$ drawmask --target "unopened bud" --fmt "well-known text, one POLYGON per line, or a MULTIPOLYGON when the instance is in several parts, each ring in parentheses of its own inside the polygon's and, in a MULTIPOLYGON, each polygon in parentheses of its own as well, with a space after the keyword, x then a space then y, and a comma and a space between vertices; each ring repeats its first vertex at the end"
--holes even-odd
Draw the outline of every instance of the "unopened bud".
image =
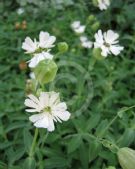
POLYGON ((93 5, 96 6, 98 5, 98 0, 92 0, 93 5))
POLYGON ((61 42, 59 43, 58 44, 58 49, 60 53, 63 53, 67 51, 68 49, 68 44, 65 42, 61 42))
POLYGON ((99 29, 100 25, 100 23, 98 21, 96 22, 95 23, 91 25, 91 29, 95 32, 99 29))
POLYGON ((118 154, 117 152, 119 162, 122 168, 125 169, 135 169, 135 151, 127 147, 126 147, 119 149, 118 154))
POLYGON ((94 21, 95 20, 95 16, 93 15, 89 15, 88 20, 90 23, 94 21))
POLYGON ((21 61, 19 64, 20 71, 21 70, 26 70, 27 68, 27 63, 25 61, 21 61))

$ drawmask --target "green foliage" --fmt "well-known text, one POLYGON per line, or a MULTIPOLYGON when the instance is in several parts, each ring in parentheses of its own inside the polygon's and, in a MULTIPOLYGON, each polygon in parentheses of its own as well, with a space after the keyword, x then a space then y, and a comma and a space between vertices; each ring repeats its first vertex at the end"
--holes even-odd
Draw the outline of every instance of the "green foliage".
POLYGON ((5 0, 0 2, 0 77, 1 75, 0 85, 0 169, 21 169, 25 168, 50 169, 111 169, 115 168, 120 169, 116 155, 111 152, 106 145, 103 146, 99 140, 103 138, 121 147, 125 147, 129 146, 135 150, 135 116, 134 109, 123 112, 126 108, 135 104, 135 80, 134 76, 135 72, 135 63, 134 59, 135 47, 135 15, 134 10, 135 4, 134 0, 113 0, 110 8, 106 11, 100 11, 97 7, 93 6, 92 1, 88 0, 55 0, 49 1, 37 0, 5 0), (54 81, 46 86, 51 90, 57 91, 61 93, 61 98, 67 101, 69 111, 72 113, 71 119, 65 123, 57 124, 56 129, 53 133, 49 133, 46 139, 46 129, 40 129, 38 139, 39 141, 35 150, 35 157, 28 157, 29 152, 34 134, 34 128, 28 120, 29 114, 25 112, 24 101, 26 93, 24 91, 30 70, 28 68, 23 70, 19 68, 19 64, 23 61, 29 60, 28 56, 24 55, 21 46, 23 41, 26 36, 34 37, 38 36, 40 30, 47 31, 57 37, 57 42, 65 42, 69 45, 69 50, 61 56, 56 56, 56 60, 58 64, 59 69, 54 81), (87 24, 86 33, 90 40, 94 41, 94 34, 97 28, 104 30, 112 29, 120 34, 120 44, 125 47, 124 51, 118 56, 110 56, 102 60, 97 52, 91 50, 82 49, 78 38, 71 29, 70 24, 75 20, 81 20, 82 24, 87 24), (115 116, 119 116, 110 127, 106 130, 106 128, 115 116), (16 10, 20 7, 24 9, 24 13, 18 15, 16 10), (24 29, 22 22, 26 20, 26 28, 24 29), (95 138, 90 137, 94 134, 95 138), (98 25, 92 27, 95 23, 98 25), (95 52, 95 58, 92 57, 95 52), (89 16, 94 15, 94 18, 89 16), (19 22, 19 27, 16 26, 19 22))

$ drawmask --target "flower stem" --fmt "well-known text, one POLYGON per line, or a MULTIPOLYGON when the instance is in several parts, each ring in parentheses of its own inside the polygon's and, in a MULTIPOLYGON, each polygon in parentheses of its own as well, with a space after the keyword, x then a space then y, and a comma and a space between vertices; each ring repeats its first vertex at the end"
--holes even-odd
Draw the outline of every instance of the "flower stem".
POLYGON ((102 133, 102 137, 105 133, 115 121, 119 116, 119 112, 122 112, 123 113, 135 107, 135 105, 133 105, 133 106, 125 108, 124 110, 120 110, 117 114, 115 117, 114 115, 114 117, 107 126, 102 133))
POLYGON ((38 134, 38 127, 37 129, 36 127, 35 132, 32 144, 30 149, 29 156, 29 157, 33 157, 36 144, 36 142, 38 134))

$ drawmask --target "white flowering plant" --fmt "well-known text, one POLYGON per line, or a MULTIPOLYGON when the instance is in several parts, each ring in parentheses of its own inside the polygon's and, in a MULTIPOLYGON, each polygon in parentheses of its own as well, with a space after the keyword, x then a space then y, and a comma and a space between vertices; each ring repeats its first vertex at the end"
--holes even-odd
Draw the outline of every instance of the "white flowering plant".
POLYGON ((135 85, 134 80, 135 66, 134 55, 135 37, 134 32, 135 28, 134 23, 135 18, 134 13, 135 0, 91 0, 93 1, 85 0, 53 0, 47 1, 41 0, 37 1, 25 0, 20 1, 16 0, 5 1, 0 2, 0 76, 1 74, 0 86, 0 169, 70 169, 74 168, 81 169, 134 169, 135 161, 135 115, 134 111, 135 97, 134 93, 135 85))

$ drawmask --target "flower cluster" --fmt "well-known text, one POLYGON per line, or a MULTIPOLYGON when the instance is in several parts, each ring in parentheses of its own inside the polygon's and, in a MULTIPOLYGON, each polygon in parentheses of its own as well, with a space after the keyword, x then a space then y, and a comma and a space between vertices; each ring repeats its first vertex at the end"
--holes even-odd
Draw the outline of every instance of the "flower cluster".
POLYGON ((106 10, 110 5, 110 0, 98 0, 98 6, 100 10, 106 10))
POLYGON ((29 67, 32 68, 36 67, 41 60, 49 59, 53 59, 53 55, 50 54, 50 52, 51 48, 55 46, 54 43, 56 41, 56 37, 54 36, 49 36, 51 35, 47 32, 45 32, 41 31, 39 35, 39 40, 38 42, 35 38, 33 42, 30 37, 26 37, 25 41, 23 42, 22 47, 22 48, 27 51, 26 52, 27 54, 31 54, 33 55, 32 59, 31 59, 27 62, 29 62, 29 67))
MULTIPOLYGON (((55 129, 54 124, 54 122, 59 122, 66 121, 70 118, 70 114, 67 110, 67 107, 65 102, 60 102, 60 100, 59 93, 57 93, 53 91, 48 92, 44 92, 43 86, 42 90, 39 86, 41 85, 41 87, 50 82, 53 80, 56 74, 57 70, 57 66, 53 60, 53 56, 50 52, 53 47, 55 46, 54 43, 56 41, 56 37, 55 36, 51 36, 48 32, 45 32, 41 31, 39 35, 39 41, 35 40, 37 39, 31 40, 31 38, 30 37, 26 37, 25 41, 23 42, 22 47, 26 52, 26 53, 31 55, 33 57, 27 62, 29 63, 29 67, 32 68, 30 75, 30 78, 34 80, 34 83, 36 83, 35 92, 33 92, 37 94, 29 94, 27 99, 25 101, 25 106, 30 107, 25 111, 29 112, 34 113, 32 112, 37 112, 38 114, 31 115, 29 118, 30 121, 33 122, 35 127, 40 128, 45 128, 49 131, 51 132, 55 129)), ((61 43, 62 47, 65 46, 65 43, 61 43)))
POLYGON ((74 21, 71 25, 72 30, 80 36, 81 47, 82 46, 84 48, 92 48, 93 43, 89 40, 88 39, 85 34, 85 36, 82 35, 85 31, 86 26, 85 25, 81 25, 80 21, 74 21))
MULTIPOLYGON (((94 44, 94 48, 98 48, 101 49, 101 54, 103 57, 107 57, 110 54, 117 55, 121 54, 119 53, 125 48, 123 47, 118 44, 119 42, 118 37, 119 39, 119 34, 114 32, 113 30, 109 30, 106 32, 102 33, 101 29, 100 31, 99 29, 97 33, 95 33, 94 38, 95 36, 95 41, 93 42, 89 40, 88 39, 86 35, 82 35, 83 32, 84 34, 84 31, 80 31, 80 38, 81 46, 85 48, 93 48, 93 44, 94 44)), ((82 25, 81 27, 80 25, 80 21, 76 21, 71 24, 72 29, 73 27, 74 29, 75 32, 79 32, 79 31, 75 31, 76 29, 81 29, 82 25), (78 27, 80 26, 80 28, 78 27)))
POLYGON ((90 42, 86 36, 81 36, 80 39, 82 47, 87 48, 92 48, 93 43, 91 41, 90 42))
POLYGON ((74 21, 71 25, 71 27, 75 33, 80 34, 84 33, 86 26, 85 25, 81 25, 80 21, 74 21))

